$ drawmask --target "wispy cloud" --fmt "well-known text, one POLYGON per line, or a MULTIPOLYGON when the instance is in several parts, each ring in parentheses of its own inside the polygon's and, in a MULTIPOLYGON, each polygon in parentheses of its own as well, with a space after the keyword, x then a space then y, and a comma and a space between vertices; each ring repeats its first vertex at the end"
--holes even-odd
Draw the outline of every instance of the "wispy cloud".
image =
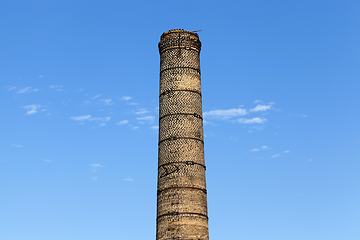
POLYGON ((30 105, 24 106, 22 107, 28 110, 26 113, 27 115, 31 115, 37 113, 38 111, 41 107, 40 105, 37 105, 33 104, 35 105, 30 105))
POLYGON ((125 125, 130 122, 127 120, 123 120, 121 121, 120 121, 116 124, 119 125, 125 125))
POLYGON ((130 96, 124 96, 118 99, 122 100, 120 101, 124 101, 127 103, 125 104, 132 105, 138 105, 138 103, 134 102, 130 102, 131 98, 132 99, 134 98, 130 96))
POLYGON ((97 164, 92 164, 90 165, 92 169, 92 173, 93 171, 94 173, 98 171, 99 169, 104 168, 104 166, 100 164, 95 163, 97 164))
POLYGON ((129 102, 126 104, 131 105, 139 105, 139 103, 133 102, 129 102))
POLYGON ((77 121, 81 121, 90 120, 91 116, 92 115, 83 115, 85 116, 70 117, 70 119, 77 121))
POLYGON ((228 119, 232 117, 247 115, 247 110, 242 108, 236 108, 238 109, 233 108, 235 109, 222 110, 224 109, 214 110, 208 111, 203 113, 203 116, 209 118, 213 118, 228 119))
POLYGON ((9 91, 16 90, 18 88, 14 86, 12 86, 7 89, 9 91))
POLYGON ((139 123, 143 124, 146 123, 146 122, 151 124, 151 122, 152 124, 155 118, 154 116, 146 116, 144 117, 140 117, 136 119, 140 122, 139 123))
POLYGON ((27 88, 19 89, 17 93, 20 94, 24 94, 26 93, 37 92, 38 90, 39 89, 35 89, 31 87, 25 87, 27 88))
POLYGON ((273 106, 271 105, 259 105, 259 103, 256 107, 249 110, 251 112, 267 111, 273 109, 273 106))
MULTIPOLYGON (((273 106, 276 103, 272 102, 265 104, 263 104, 261 100, 256 100, 255 103, 257 103, 256 107, 249 109, 245 109, 242 105, 238 108, 226 109, 219 109, 215 110, 207 111, 203 113, 204 119, 204 124, 210 123, 208 120, 212 118, 214 119, 227 120, 234 123, 236 122, 242 124, 262 124, 268 121, 266 120, 268 119, 259 117, 247 118, 241 117, 243 118, 233 119, 240 116, 244 116, 252 113, 265 112, 269 110, 275 110, 273 106)), ((263 129, 263 126, 259 127, 254 126, 257 127, 254 129, 259 130, 263 129)), ((253 130, 249 130, 250 133, 253 130)), ((265 114, 267 113, 263 113, 263 115, 265 114)))
POLYGON ((60 85, 53 85, 49 86, 50 89, 54 89, 56 91, 63 91, 62 86, 60 85))
MULTIPOLYGON (((259 131, 264 129, 264 126, 252 126, 251 128, 256 130, 260 130, 259 131)), ((252 130, 251 129, 251 131, 252 131, 252 130)))
POLYGON ((279 154, 274 154, 276 155, 272 155, 271 158, 279 157, 281 155, 279 154))
POLYGON ((103 165, 99 164, 92 164, 89 166, 93 167, 97 167, 95 168, 101 167, 99 168, 105 167, 103 165))
POLYGON ((47 159, 42 160, 45 162, 51 162, 51 160, 47 159))
POLYGON ((236 120, 236 122, 243 124, 261 124, 266 122, 268 120, 264 118, 255 117, 250 119, 246 118, 241 118, 236 120))
POLYGON ((89 119, 91 120, 89 121, 104 121, 105 122, 110 120, 111 118, 112 117, 108 117, 98 118, 93 117, 89 119))
POLYGON ((12 144, 11 146, 13 147, 22 148, 23 146, 24 145, 16 144, 12 144))
POLYGON ((160 129, 159 128, 158 126, 152 126, 151 129, 156 130, 160 129))
POLYGON ((92 100, 97 98, 103 95, 101 94, 99 94, 91 98, 92 100))
POLYGON ((271 148, 267 146, 263 145, 265 146, 263 146, 259 148, 255 148, 249 151, 253 152, 257 152, 261 150, 270 150, 271 148))
POLYGON ((293 114, 291 113, 287 115, 291 116, 304 117, 304 118, 309 116, 305 114, 293 114))
POLYGON ((105 117, 101 118, 91 117, 91 115, 86 115, 82 116, 78 116, 70 117, 70 119, 77 121, 103 121, 105 122, 110 120, 112 118, 110 117, 105 117))
POLYGON ((148 112, 145 108, 141 108, 143 109, 139 109, 139 110, 134 113, 138 115, 140 114, 144 114, 148 112))
POLYGON ((103 102, 104 105, 113 105, 114 103, 113 104, 112 99, 102 99, 101 102, 103 102))
POLYGON ((289 153, 290 151, 291 150, 288 150, 284 151, 284 153, 289 153))
POLYGON ((130 178, 126 178, 124 179, 125 181, 134 182, 134 179, 130 178))
POLYGON ((89 179, 92 179, 93 181, 97 181, 98 179, 99 178, 94 176, 89 179))
POLYGON ((130 96, 124 96, 121 98, 119 98, 123 101, 128 101, 132 99, 132 97, 130 96))

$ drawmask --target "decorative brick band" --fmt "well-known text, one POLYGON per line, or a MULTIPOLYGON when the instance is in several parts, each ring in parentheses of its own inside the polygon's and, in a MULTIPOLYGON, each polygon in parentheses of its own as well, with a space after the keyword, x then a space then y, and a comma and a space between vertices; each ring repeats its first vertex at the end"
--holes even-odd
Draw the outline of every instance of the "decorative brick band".
POLYGON ((189 31, 182 29, 173 29, 169 30, 165 32, 161 35, 161 39, 165 38, 167 35, 177 33, 185 33, 193 35, 197 38, 199 37, 197 33, 193 31, 189 31))
POLYGON ((204 143, 204 141, 200 139, 196 138, 188 137, 172 137, 164 139, 160 141, 159 141, 158 145, 161 145, 159 144, 165 141, 170 141, 180 139, 191 139, 199 141, 203 143, 204 143))
POLYGON ((187 161, 183 162, 180 161, 176 162, 171 162, 160 165, 157 167, 159 168, 163 166, 165 166, 173 164, 179 164, 194 165, 198 165, 202 166, 206 171, 206 166, 202 164, 192 161, 187 161))
POLYGON ((201 191, 206 194, 207 194, 207 190, 205 189, 195 187, 191 187, 185 186, 183 187, 171 187, 163 189, 157 191, 157 194, 161 194, 160 193, 168 190, 177 189, 193 189, 201 191))
POLYGON ((196 93, 200 95, 200 96, 202 95, 201 92, 195 91, 196 90, 181 89, 176 89, 174 90, 167 90, 161 93, 159 97, 160 97, 171 92, 183 91, 196 93))
POLYGON ((162 70, 161 72, 160 70, 160 74, 166 71, 167 71, 180 68, 187 69, 191 69, 197 71, 199 73, 201 73, 201 70, 196 68, 190 67, 170 67, 172 68, 167 68, 162 70))
POLYGON ((197 50, 197 48, 192 46, 180 45, 181 46, 169 47, 162 49, 160 53, 162 53, 169 50, 174 49, 183 49, 190 50, 198 52, 200 52, 198 48, 197 50))
POLYGON ((159 122, 162 118, 175 115, 190 115, 200 119, 203 120, 203 119, 199 114, 195 113, 174 113, 172 114, 167 114, 159 118, 159 122))
POLYGON ((171 213, 163 214, 157 217, 157 220, 162 217, 176 215, 195 215, 202 216, 208 219, 209 219, 208 216, 200 213, 183 212, 173 212, 171 213))

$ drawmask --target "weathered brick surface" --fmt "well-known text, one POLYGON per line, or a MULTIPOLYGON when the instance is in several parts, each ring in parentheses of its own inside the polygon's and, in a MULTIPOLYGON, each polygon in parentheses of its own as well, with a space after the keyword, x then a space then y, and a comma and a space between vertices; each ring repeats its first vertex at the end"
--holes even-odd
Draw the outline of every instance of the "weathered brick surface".
POLYGON ((160 94, 165 94, 166 91, 169 91, 178 89, 187 90, 191 90, 195 92, 201 93, 201 84, 200 73, 198 70, 192 69, 178 68, 174 68, 176 69, 171 69, 164 71, 160 73, 160 79, 163 79, 160 83, 160 94))
POLYGON ((174 90, 162 95, 159 100, 161 108, 159 114, 160 118, 170 114, 182 113, 189 114, 197 114, 197 116, 202 117, 201 95, 195 92, 185 91, 178 91, 174 90))
POLYGON ((199 56, 201 48, 198 34, 180 29, 176 29, 163 33, 159 42, 160 62, 159 138, 157 221, 156 240, 175 239, 184 239, 204 240, 209 239, 208 227, 207 206, 203 136, 200 64, 199 56))

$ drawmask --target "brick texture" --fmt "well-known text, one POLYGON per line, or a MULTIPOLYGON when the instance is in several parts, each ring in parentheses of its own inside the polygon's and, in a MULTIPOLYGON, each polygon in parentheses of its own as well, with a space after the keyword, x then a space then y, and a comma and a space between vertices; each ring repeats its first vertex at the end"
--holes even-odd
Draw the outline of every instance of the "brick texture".
POLYGON ((158 180, 157 203, 157 219, 156 240, 170 239, 203 240, 209 239, 205 172, 202 111, 201 90, 200 60, 199 56, 201 47, 198 34, 180 29, 175 29, 163 33, 159 42, 160 62, 160 86, 159 109, 159 134, 158 157, 158 180))

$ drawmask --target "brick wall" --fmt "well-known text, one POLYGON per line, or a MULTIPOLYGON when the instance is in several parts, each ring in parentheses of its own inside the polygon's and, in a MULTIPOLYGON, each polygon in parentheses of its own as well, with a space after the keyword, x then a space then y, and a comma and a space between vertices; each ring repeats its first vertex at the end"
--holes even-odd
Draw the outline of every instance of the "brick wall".
POLYGON ((199 57, 201 45, 198 34, 180 29, 175 29, 163 33, 159 42, 160 64, 159 136, 158 171, 157 224, 156 240, 171 239, 209 239, 208 227, 206 187, 203 136, 203 127, 201 93, 200 61, 199 57))

